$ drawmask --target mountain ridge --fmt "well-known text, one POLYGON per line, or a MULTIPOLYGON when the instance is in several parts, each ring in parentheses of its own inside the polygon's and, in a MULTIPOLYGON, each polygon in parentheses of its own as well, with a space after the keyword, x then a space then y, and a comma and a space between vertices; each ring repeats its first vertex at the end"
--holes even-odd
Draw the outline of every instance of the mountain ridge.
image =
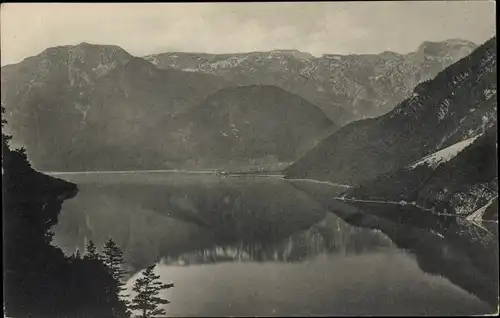
POLYGON ((496 123, 496 37, 491 39, 477 49, 470 55, 442 71, 434 79, 419 84, 413 92, 412 96, 395 107, 393 111, 376 118, 363 120, 349 124, 331 135, 307 154, 287 169, 287 176, 292 177, 308 177, 355 185, 402 166, 461 140, 469 138, 486 128, 496 123))
POLYGON ((178 69, 192 72, 216 74, 240 85, 259 84, 275 85, 305 98, 311 103, 319 106, 331 120, 341 125, 365 117, 374 117, 385 113, 410 94, 417 83, 431 78, 451 63, 470 53, 476 46, 473 42, 462 40, 449 40, 440 42, 425 42, 416 51, 405 54, 383 52, 376 54, 324 54, 320 57, 313 56, 309 53, 296 50, 277 50, 242 53, 228 53, 218 54, 173 52, 154 54, 143 56, 158 67, 164 69, 178 69), (427 48, 428 53, 424 52, 428 46, 432 46, 431 50, 427 48))

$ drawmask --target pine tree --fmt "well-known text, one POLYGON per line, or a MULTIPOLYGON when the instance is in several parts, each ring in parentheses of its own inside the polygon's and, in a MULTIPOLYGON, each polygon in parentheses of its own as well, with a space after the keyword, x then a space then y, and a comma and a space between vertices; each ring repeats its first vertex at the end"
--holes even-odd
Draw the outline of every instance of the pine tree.
POLYGON ((123 259, 123 253, 116 243, 110 238, 105 244, 103 251, 102 259, 104 263, 108 268, 115 279, 120 282, 120 286, 124 286, 124 281, 127 271, 124 270, 123 267, 125 263, 123 259))
POLYGON ((121 302, 127 306, 129 303, 128 299, 129 295, 124 293, 125 289, 126 291, 125 284, 126 283, 125 279, 127 272, 123 267, 125 263, 123 259, 123 253, 116 243, 110 238, 104 245, 103 254, 101 258, 102 261, 106 266, 110 272, 110 273, 116 281, 118 285, 118 294, 121 302))
POLYGON ((164 284, 159 281, 160 275, 155 275, 154 271, 156 264, 153 264, 146 268, 140 277, 136 281, 132 290, 137 293, 129 307, 134 310, 138 310, 142 311, 141 318, 149 318, 164 314, 167 312, 159 305, 171 303, 169 301, 160 297, 159 296, 160 291, 174 287, 174 284, 164 284))
POLYGON ((87 245, 86 248, 86 252, 84 256, 85 257, 91 259, 98 259, 98 255, 96 251, 96 248, 92 240, 90 240, 87 245))

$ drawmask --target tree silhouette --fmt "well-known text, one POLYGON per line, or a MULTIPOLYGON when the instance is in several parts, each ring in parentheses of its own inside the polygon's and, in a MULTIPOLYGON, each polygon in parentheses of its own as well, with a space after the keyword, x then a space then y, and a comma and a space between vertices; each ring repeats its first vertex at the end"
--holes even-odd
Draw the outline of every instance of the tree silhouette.
POLYGON ((86 248, 86 252, 84 256, 85 257, 89 259, 97 259, 99 258, 97 252, 96 253, 96 248, 92 240, 90 240, 87 245, 86 248))
POLYGON ((106 242, 104 246, 103 252, 102 259, 104 263, 108 268, 113 276, 119 283, 122 290, 125 283, 124 281, 127 271, 123 269, 125 263, 123 259, 123 253, 116 243, 110 238, 106 242))
POLYGON ((156 264, 152 264, 144 270, 141 276, 136 281, 132 290, 137 293, 132 302, 130 308, 136 310, 142 311, 141 318, 149 318, 164 314, 166 313, 164 309, 159 307, 161 305, 170 303, 169 301, 160 297, 159 296, 160 291, 174 287, 174 283, 168 284, 164 284, 159 281, 160 275, 155 275, 154 271, 156 264))
MULTIPOLYGON (((125 263, 123 259, 123 253, 119 247, 114 241, 113 239, 109 238, 105 243, 103 250, 103 255, 101 256, 101 260, 108 269, 110 274, 112 275, 117 284, 118 288, 118 294, 120 301, 123 305, 127 306, 129 305, 128 296, 130 295, 124 294, 126 281, 125 280, 127 273, 127 271, 123 269, 125 263)), ((127 311, 128 315, 130 313, 127 311)))

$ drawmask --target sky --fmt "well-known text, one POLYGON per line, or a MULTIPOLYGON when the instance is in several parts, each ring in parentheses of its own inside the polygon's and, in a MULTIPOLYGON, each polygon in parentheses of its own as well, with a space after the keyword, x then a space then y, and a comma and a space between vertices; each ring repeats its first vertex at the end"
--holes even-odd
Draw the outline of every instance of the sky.
POLYGON ((295 49, 319 56, 326 53, 337 54, 359 54, 392 51, 403 53, 414 51, 424 41, 438 41, 454 38, 460 38, 480 44, 495 35, 495 2, 487 0, 461 1, 449 1, 336 2, 280 3, 263 2, 247 3, 25 3, 2 3, 0 13, 1 65, 16 63, 27 57, 38 54, 48 47, 78 44, 82 42, 118 45, 135 56, 174 51, 183 52, 232 53, 284 49, 295 49))

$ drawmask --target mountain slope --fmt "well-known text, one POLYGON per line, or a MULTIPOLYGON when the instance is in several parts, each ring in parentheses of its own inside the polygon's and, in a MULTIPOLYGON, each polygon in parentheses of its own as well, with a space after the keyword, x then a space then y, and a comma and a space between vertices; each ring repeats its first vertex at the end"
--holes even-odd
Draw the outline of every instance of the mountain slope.
POLYGON ((396 105, 411 95, 413 88, 420 82, 433 78, 439 71, 468 54, 477 46, 473 42, 453 39, 441 42, 425 42, 414 52, 403 54, 384 52, 380 54, 350 55, 328 54, 318 58, 306 53, 295 50, 276 50, 268 52, 260 52, 224 54, 183 53, 177 52, 151 55, 144 57, 161 68, 219 75, 238 85, 249 85, 253 84, 274 85, 301 96, 322 109, 331 120, 341 125, 357 119, 378 116, 390 111, 396 105))
POLYGON ((255 85, 223 89, 209 96, 201 105, 175 117, 174 131, 169 134, 173 139, 171 143, 180 149, 179 153, 188 154, 190 162, 196 166, 205 166, 263 165, 292 162, 312 148, 324 137, 337 128, 324 114, 319 108, 296 95, 291 94, 280 88, 272 86, 255 85))
POLYGON ((447 68, 432 80, 420 84, 415 88, 412 97, 399 104, 393 111, 380 117, 354 122, 342 128, 327 138, 311 151, 291 166, 286 172, 289 177, 311 178, 355 185, 374 178, 379 175, 409 164, 425 156, 465 139, 471 138, 496 123, 496 38, 492 38, 465 58, 447 68))
MULTIPOLYGON (((374 180, 347 192, 347 197, 365 199, 415 202, 417 205, 443 213, 455 213, 465 215, 470 215, 476 211, 488 206, 498 195, 498 185, 497 168, 498 164, 497 151, 497 125, 495 124, 484 133, 466 141, 468 145, 453 155, 446 157, 441 156, 444 152, 448 153, 463 146, 464 141, 449 147, 421 160, 416 164, 404 167, 385 175, 380 176, 374 180), (442 157, 439 162, 428 159, 442 157)), ((487 217, 494 217, 492 214, 487 217)))
POLYGON ((13 143, 25 145, 36 168, 43 170, 82 170, 160 168, 168 167, 167 159, 171 150, 163 144, 162 125, 172 120, 173 116, 201 103, 206 96, 229 84, 216 76, 171 70, 160 70, 147 61, 132 56, 119 47, 95 45, 84 43, 78 45, 49 48, 37 56, 26 59, 18 64, 2 67, 2 104, 6 106, 9 123, 8 128, 16 137, 13 143))

